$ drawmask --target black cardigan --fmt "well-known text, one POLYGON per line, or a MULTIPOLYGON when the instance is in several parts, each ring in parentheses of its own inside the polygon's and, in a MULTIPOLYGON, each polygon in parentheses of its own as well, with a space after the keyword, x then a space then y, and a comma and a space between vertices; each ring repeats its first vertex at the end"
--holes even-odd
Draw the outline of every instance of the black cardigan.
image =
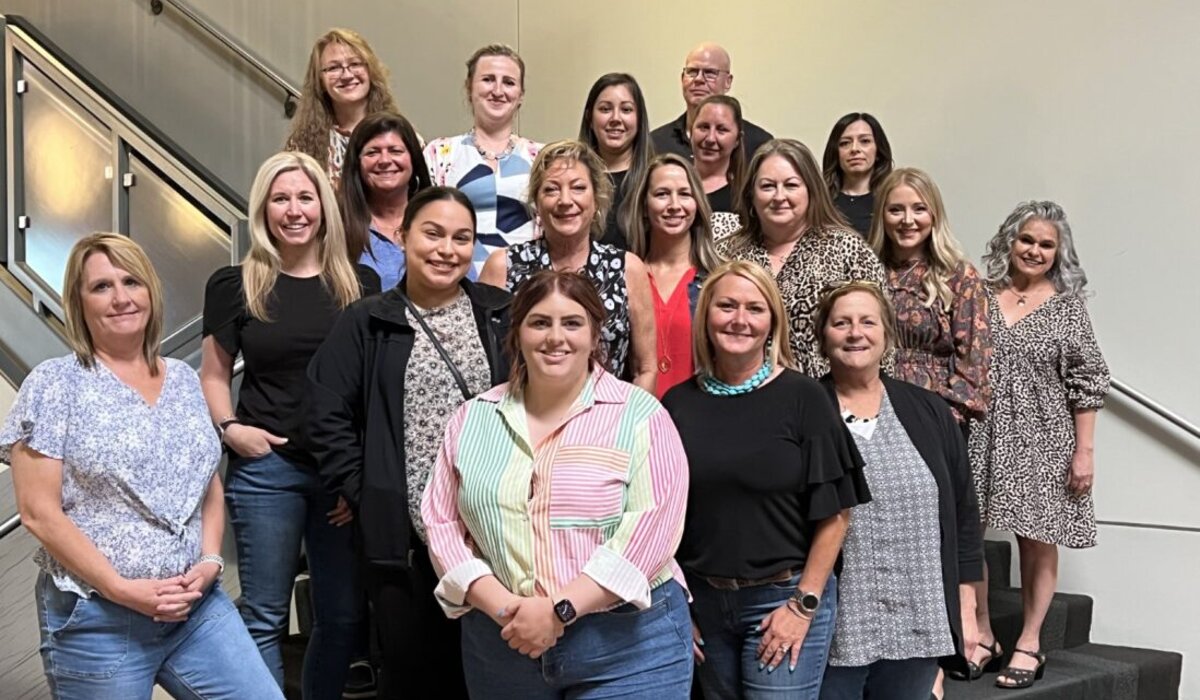
MULTIPOLYGON (((412 543, 412 529, 408 509, 404 425, 405 376, 416 333, 423 331, 410 325, 400 290, 405 287, 403 280, 399 286, 380 295, 362 299, 346 309, 308 366, 309 392, 308 435, 325 488, 344 497, 355 510, 362 555, 368 564, 406 568, 412 543)), ((480 340, 488 360, 492 386, 506 382, 510 368, 503 344, 509 326, 508 307, 511 296, 505 290, 464 280, 461 285, 470 298, 480 340)))
MULTIPOLYGON (((958 588, 959 584, 981 581, 984 577, 982 530, 967 448, 962 432, 944 400, 936 394, 914 385, 883 375, 882 379, 895 414, 935 479, 938 495, 943 584, 948 618, 958 655, 942 658, 940 664, 946 668, 966 670, 966 661, 962 642, 961 609, 958 588)), ((820 379, 836 411, 839 406, 831 374, 820 379)))

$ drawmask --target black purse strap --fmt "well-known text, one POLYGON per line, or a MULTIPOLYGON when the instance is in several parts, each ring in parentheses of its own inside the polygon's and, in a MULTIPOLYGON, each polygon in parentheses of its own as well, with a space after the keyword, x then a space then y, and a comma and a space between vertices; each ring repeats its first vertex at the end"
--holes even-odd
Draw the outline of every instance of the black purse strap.
POLYGON ((462 374, 446 350, 427 323, 417 308, 405 294, 396 290, 403 301, 410 315, 414 317, 441 357, 450 371, 465 400, 469 400, 473 397, 462 374))

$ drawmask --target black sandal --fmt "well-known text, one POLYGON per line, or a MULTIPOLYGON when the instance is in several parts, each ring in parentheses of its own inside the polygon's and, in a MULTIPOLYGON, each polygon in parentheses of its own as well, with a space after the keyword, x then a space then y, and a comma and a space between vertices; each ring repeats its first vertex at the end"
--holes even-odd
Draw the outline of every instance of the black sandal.
POLYGON ((1034 682, 1043 678, 1046 661, 1046 654, 1039 652, 1032 652, 1014 647, 1014 653, 1022 653, 1037 660, 1037 666, 1032 670, 1015 668, 1010 665, 1001 672, 995 683, 996 687, 1006 689, 1021 689, 1031 687, 1034 682), (1000 678, 1006 678, 1012 683, 1002 683, 1000 678))
POLYGON ((947 675, 954 680, 965 681, 973 681, 978 679, 986 672, 992 672, 999 670, 1002 659, 1002 650, 996 638, 990 646, 985 645, 981 642, 977 643, 979 647, 985 649, 988 653, 979 665, 968 659, 967 664, 967 674, 959 670, 948 671, 947 675))

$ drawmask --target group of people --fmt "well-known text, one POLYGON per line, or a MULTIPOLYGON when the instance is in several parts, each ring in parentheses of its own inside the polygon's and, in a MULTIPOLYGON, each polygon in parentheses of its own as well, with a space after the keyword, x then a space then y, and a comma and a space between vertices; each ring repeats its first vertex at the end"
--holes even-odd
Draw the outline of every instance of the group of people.
POLYGON ((1040 629, 1056 585, 1057 548, 1095 545, 1092 497, 1094 426, 1109 380, 1084 304, 1085 281, 1064 211, 1052 202, 1024 202, 1001 224, 978 272, 952 234, 938 187, 924 171, 893 167, 890 144, 874 116, 853 112, 836 123, 821 165, 801 141, 775 138, 741 118, 726 52, 708 43, 690 53, 680 74, 688 111, 652 133, 638 82, 625 73, 602 76, 589 93, 577 139, 542 145, 514 134, 526 66, 509 46, 484 46, 468 60, 465 87, 475 121, 469 133, 425 143, 391 98, 386 68, 356 33, 337 28, 315 43, 287 149, 263 162, 250 191, 250 247, 242 263, 215 271, 205 289, 201 372, 158 355, 164 302, 157 276, 137 244, 113 233, 85 236, 72 248, 62 294, 72 355, 41 363, 26 380, 0 433, 0 459, 10 461, 23 522, 42 543, 37 598, 45 672, 56 697, 145 697, 156 681, 178 697, 281 697, 289 604, 303 549, 311 579, 313 626, 301 673, 304 698, 340 698, 352 665, 379 666, 379 697, 396 698, 423 677, 448 698, 689 697, 695 679, 704 698, 922 698, 941 693, 941 672, 971 680, 1009 660, 996 685, 1027 688, 1043 674, 1040 629), (985 525, 1017 534, 1026 620, 1015 649, 1001 649, 990 628, 981 537, 985 525), (227 511, 237 546, 241 621, 220 586, 220 542, 227 511), (224 481, 216 474, 221 444, 230 458, 224 481))

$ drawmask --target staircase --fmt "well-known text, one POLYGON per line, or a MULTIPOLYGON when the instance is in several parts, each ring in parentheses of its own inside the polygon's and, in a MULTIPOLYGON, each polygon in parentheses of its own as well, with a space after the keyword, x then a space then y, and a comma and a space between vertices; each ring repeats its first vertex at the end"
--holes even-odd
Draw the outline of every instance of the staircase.
MULTIPOLYGON (((1047 654, 1046 675, 1029 689, 1017 690, 995 688, 996 673, 989 673, 971 684, 947 680, 945 700, 968 700, 1014 698, 1027 700, 1178 700, 1182 668, 1182 654, 1171 652, 1090 643, 1093 608, 1092 598, 1084 595, 1057 593, 1048 612, 1041 634, 1041 650, 1047 654)), ((989 602, 993 629, 1006 654, 1011 652, 1022 628, 1023 620, 1020 589, 1010 587, 1012 558, 1011 544, 1000 541, 985 541, 989 581, 989 602)))

